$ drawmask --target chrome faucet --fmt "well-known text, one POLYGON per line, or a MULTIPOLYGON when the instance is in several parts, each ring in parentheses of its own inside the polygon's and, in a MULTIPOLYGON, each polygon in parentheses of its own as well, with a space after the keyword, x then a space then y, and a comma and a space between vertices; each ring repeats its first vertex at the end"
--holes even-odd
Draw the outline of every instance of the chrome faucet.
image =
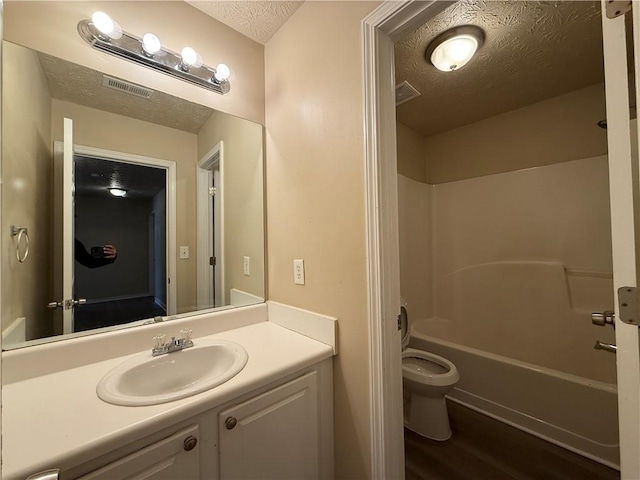
POLYGON ((154 346, 152 349, 152 356, 157 356, 182 350, 194 346, 192 339, 191 341, 192 333, 192 329, 182 329, 180 332, 180 338, 172 337, 169 341, 165 341, 166 337, 164 334, 157 335, 153 337, 154 341, 154 346))

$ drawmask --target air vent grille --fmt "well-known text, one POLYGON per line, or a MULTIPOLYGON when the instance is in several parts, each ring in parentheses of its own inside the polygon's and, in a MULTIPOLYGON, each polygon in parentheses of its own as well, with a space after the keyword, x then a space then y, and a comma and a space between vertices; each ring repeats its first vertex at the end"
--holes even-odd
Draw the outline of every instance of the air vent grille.
POLYGON ((117 78, 111 77, 107 75, 103 75, 103 86, 116 90, 142 98, 149 99, 153 93, 153 90, 117 78))
POLYGON ((395 92, 396 106, 411 100, 421 95, 419 91, 411 85, 410 85, 408 81, 404 81, 396 86, 395 92))

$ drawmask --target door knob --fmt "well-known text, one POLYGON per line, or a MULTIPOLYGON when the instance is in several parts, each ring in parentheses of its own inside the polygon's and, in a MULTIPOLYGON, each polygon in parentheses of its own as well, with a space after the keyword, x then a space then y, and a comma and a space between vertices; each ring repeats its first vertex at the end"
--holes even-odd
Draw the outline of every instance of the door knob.
POLYGON ((54 309, 63 307, 64 303, 62 302, 49 302, 46 306, 50 309, 54 309))
POLYGON ((71 309, 79 305, 83 305, 87 303, 87 299, 82 298, 74 300, 70 299, 64 301, 64 304, 66 310, 71 309))
POLYGON ((610 325, 614 325, 615 315, 614 311, 609 310, 601 313, 599 312, 592 313, 591 316, 592 324, 599 326, 604 326, 608 324, 610 325))
POLYGON ((606 344, 602 342, 598 341, 597 340, 594 346, 594 349, 599 350, 603 350, 612 353, 617 353, 617 346, 612 344, 606 344))

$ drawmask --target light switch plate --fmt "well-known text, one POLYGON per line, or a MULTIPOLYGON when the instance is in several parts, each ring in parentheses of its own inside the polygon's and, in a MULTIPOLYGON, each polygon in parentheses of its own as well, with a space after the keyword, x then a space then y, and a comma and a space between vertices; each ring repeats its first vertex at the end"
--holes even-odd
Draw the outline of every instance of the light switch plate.
POLYGON ((294 283, 300 285, 304 285, 305 283, 304 259, 294 259, 293 264, 294 262, 294 283))
POLYGON ((189 247, 187 246, 180 246, 180 252, 179 250, 180 259, 188 259, 189 257, 189 247))
POLYGON ((250 276, 250 257, 248 256, 244 256, 243 265, 243 267, 244 275, 250 276))

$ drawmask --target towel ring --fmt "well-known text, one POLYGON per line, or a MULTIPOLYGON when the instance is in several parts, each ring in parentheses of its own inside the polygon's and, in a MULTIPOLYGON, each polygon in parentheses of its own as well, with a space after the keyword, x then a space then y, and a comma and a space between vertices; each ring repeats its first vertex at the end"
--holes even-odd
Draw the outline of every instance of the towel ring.
POLYGON ((12 237, 17 236, 16 245, 16 257, 19 263, 24 263, 29 255, 29 239, 28 232, 27 228, 23 227, 17 227, 13 225, 11 227, 11 233, 12 237), (22 242, 25 246, 24 251, 21 255, 20 248, 22 242), (24 239, 24 242, 21 241, 24 239))

